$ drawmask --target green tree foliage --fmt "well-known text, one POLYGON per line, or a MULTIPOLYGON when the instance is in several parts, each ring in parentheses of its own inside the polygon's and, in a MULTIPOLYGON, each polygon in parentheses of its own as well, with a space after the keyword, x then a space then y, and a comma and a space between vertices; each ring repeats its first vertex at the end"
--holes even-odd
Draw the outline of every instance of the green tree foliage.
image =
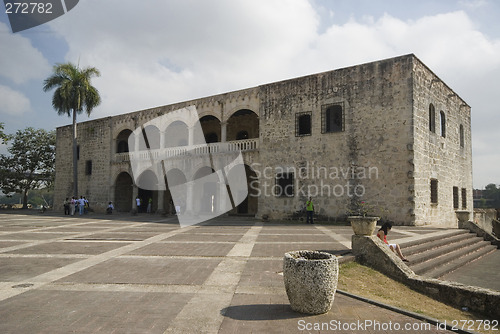
POLYGON ((4 143, 4 144, 6 143, 8 139, 8 135, 4 133, 4 123, 0 122, 0 143, 4 143))
POLYGON ((56 140, 55 131, 47 131, 43 129, 35 129, 30 127, 23 130, 19 130, 9 139, 10 145, 8 148, 9 155, 0 155, 0 187, 4 193, 21 193, 23 196, 23 208, 27 208, 28 200, 28 192, 33 189, 38 189, 51 186, 54 180, 55 162, 55 146, 56 140))
POLYGON ((95 67, 80 68, 71 63, 65 63, 54 66, 52 75, 44 81, 43 90, 48 91, 56 87, 52 100, 52 105, 59 115, 64 115, 73 116, 73 186, 74 196, 78 196, 77 147, 76 115, 82 113, 84 109, 89 117, 93 109, 100 104, 101 100, 98 90, 91 85, 91 78, 95 76, 100 76, 100 72, 95 67))
POLYGON ((500 188, 499 188, 494 184, 488 184, 485 188, 484 193, 484 197, 488 200, 488 206, 492 207, 493 208, 500 208, 500 188))

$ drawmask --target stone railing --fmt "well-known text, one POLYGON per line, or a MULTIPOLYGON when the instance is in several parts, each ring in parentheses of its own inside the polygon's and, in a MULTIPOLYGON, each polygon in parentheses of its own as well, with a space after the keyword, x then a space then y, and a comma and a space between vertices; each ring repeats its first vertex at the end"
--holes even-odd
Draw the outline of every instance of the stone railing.
POLYGON ((186 146, 140 151, 136 152, 116 153, 114 156, 114 162, 129 162, 132 157, 139 160, 163 159, 181 156, 214 154, 228 152, 239 152, 237 151, 245 152, 258 150, 258 138, 253 139, 249 139, 233 141, 229 142, 204 144, 200 145, 186 146))

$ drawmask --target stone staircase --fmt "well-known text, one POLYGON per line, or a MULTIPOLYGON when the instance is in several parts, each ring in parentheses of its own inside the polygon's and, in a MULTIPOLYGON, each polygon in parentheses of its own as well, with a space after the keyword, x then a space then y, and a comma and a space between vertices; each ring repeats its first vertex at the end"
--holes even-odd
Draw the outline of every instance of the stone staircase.
POLYGON ((438 278, 459 268, 485 255, 495 251, 497 247, 479 237, 475 234, 471 233, 467 230, 448 230, 441 233, 437 233, 418 240, 402 241, 400 244, 403 254, 409 259, 409 266, 416 274, 428 277, 438 278))

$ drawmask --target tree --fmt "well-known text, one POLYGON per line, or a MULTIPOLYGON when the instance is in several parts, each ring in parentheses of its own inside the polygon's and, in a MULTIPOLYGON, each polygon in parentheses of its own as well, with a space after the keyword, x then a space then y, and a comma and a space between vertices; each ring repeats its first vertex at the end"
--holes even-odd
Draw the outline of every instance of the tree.
POLYGON ((27 208, 27 202, 28 192, 33 189, 39 189, 43 187, 50 187, 54 179, 55 153, 55 148, 56 140, 55 131, 47 131, 43 129, 34 129, 30 127, 22 131, 18 130, 15 135, 11 136, 12 145, 7 149, 10 155, 0 155, 0 187, 4 193, 10 193, 14 192, 23 194, 23 208, 27 208))
POLYGON ((90 84, 92 76, 100 76, 100 72, 94 67, 89 67, 82 69, 69 62, 65 64, 57 64, 53 69, 53 74, 48 78, 44 82, 43 90, 46 92, 56 87, 52 100, 52 105, 59 115, 67 115, 73 117, 72 127, 73 137, 72 147, 73 153, 73 188, 74 196, 78 196, 78 181, 77 158, 77 136, 76 115, 81 114, 84 109, 89 117, 94 108, 100 104, 101 100, 98 90, 90 84))
POLYGON ((7 143, 9 136, 3 132, 4 128, 4 123, 0 122, 0 142, 4 143, 3 144, 7 143))

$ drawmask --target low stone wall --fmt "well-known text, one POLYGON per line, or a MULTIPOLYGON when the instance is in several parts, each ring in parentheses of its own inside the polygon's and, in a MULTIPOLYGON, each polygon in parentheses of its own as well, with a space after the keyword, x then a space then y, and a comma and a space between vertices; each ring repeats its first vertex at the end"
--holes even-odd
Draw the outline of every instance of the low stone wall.
POLYGON ((411 288, 432 298, 459 308, 466 307, 471 311, 480 313, 490 317, 496 318, 500 312, 500 292, 484 288, 468 286, 458 283, 428 278, 417 275, 407 266, 379 239, 375 236, 360 236, 352 235, 352 249, 358 261, 364 264, 368 265, 390 277, 399 281, 407 285, 411 288))
MULTIPOLYGON (((500 240, 496 237, 490 232, 486 231, 476 224, 470 221, 467 221, 463 222, 459 221, 459 228, 468 230, 478 235, 478 236, 483 238, 484 240, 489 241, 493 244, 497 245, 497 248, 500 248, 500 240)), ((491 222, 493 223, 496 221, 494 220, 491 222)))
POLYGON ((476 208, 475 210, 474 208, 473 218, 473 222, 479 226, 480 228, 489 233, 492 234, 492 221, 497 218, 497 210, 495 209, 482 209, 476 208))

